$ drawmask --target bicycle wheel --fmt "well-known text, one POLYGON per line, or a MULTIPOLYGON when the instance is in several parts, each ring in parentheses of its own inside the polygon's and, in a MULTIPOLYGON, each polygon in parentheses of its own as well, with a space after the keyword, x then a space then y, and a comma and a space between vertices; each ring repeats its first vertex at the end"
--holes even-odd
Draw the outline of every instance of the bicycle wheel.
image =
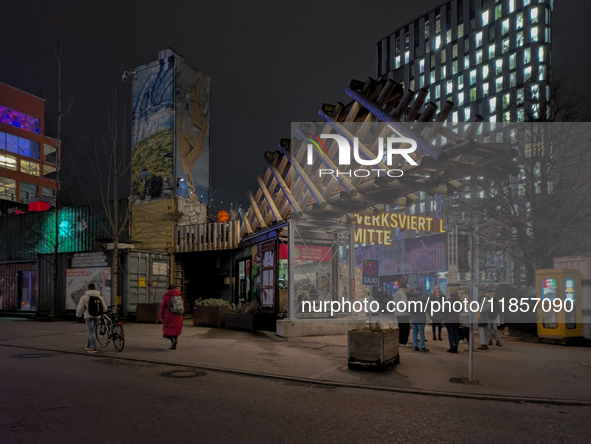
POLYGON ((118 324, 113 326, 113 332, 112 334, 113 344, 117 351, 121 352, 123 350, 124 346, 124 333, 122 325, 118 324))
POLYGON ((95 328, 95 332, 96 340, 99 345, 104 348, 104 347, 108 346, 109 342, 110 342, 108 326, 104 318, 99 320, 96 324, 95 328))

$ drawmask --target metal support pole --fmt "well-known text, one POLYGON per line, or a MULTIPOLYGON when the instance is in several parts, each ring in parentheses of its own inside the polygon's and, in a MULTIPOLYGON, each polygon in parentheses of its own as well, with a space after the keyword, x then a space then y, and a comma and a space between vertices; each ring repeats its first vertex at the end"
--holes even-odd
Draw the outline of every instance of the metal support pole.
POLYGON ((349 235, 348 242, 349 250, 348 248, 349 276, 349 283, 350 287, 349 292, 349 300, 352 304, 355 297, 355 289, 356 285, 355 278, 355 246, 354 239, 355 227, 352 223, 349 226, 349 235))
POLYGON ((294 262, 295 257, 294 253, 295 247, 294 243, 295 235, 295 219, 290 219, 288 223, 288 319, 295 319, 295 309, 294 286, 294 262))
MULTIPOLYGON (((474 338, 473 333, 473 313, 470 307, 469 315, 469 369, 468 378, 469 382, 473 382, 473 354, 474 346, 473 342, 474 338)), ((474 273, 475 269, 474 264, 475 259, 474 250, 475 237, 474 234, 471 234, 470 241, 470 293, 470 306, 472 301, 474 300, 474 273)))

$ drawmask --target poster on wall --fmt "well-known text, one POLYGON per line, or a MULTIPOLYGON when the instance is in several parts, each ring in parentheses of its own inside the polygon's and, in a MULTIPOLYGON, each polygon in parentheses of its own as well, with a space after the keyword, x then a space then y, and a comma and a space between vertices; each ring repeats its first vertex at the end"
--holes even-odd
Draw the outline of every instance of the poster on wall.
POLYGON ((137 68, 133 76, 132 97, 132 193, 137 200, 173 196, 174 142, 174 55, 163 59, 137 68))
POLYGON ((107 305, 111 305, 111 268, 107 267, 101 268, 69 268, 66 272, 66 309, 71 310, 75 310, 81 297, 87 289, 89 283, 94 283, 97 289, 101 294, 107 305))
POLYGON ((177 194, 181 197, 196 199, 204 203, 209 203, 209 175, 210 155, 209 136, 210 114, 210 77, 196 70, 181 59, 178 59, 175 66, 175 112, 176 134, 175 140, 176 148, 175 163, 177 194))

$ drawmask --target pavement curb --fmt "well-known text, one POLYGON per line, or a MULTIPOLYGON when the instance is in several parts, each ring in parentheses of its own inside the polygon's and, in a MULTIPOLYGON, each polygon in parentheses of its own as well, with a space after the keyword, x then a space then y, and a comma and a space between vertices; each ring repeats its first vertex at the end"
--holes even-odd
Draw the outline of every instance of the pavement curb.
POLYGON ((105 358, 136 362, 181 367, 254 377, 305 383, 313 385, 320 385, 397 393, 465 399, 510 402, 587 407, 591 406, 591 401, 548 398, 524 397, 504 395, 463 393, 459 392, 413 389, 357 384, 333 381, 274 374, 200 365, 168 362, 151 359, 124 357, 113 355, 89 355, 85 353, 74 351, 27 346, 6 344, 0 344, 3 347, 49 351, 67 354, 83 355, 93 358, 105 358))

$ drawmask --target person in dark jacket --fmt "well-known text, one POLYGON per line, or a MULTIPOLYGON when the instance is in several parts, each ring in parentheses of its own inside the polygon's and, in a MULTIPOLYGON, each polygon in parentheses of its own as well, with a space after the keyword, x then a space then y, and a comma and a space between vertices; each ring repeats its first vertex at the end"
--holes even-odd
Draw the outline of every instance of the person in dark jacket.
POLYGON ((448 300, 451 305, 446 307, 443 320, 445 324, 448 333, 450 348, 447 352, 452 353, 457 353, 457 349, 459 344, 459 336, 460 318, 460 314, 453 309, 453 302, 460 301, 458 293, 454 292, 450 296, 448 300))
POLYGON ((427 300, 426 296, 424 295, 422 287, 416 287, 415 291, 409 299, 410 302, 412 302, 409 306, 410 315, 412 324, 412 335, 413 347, 415 351, 428 352, 429 350, 425 348, 425 333, 426 317, 425 312, 427 300), (420 349, 419 346, 419 341, 420 343, 420 349))
POLYGON ((170 349, 176 349, 178 338, 181 334, 183 326, 182 314, 175 314, 170 312, 169 309, 171 302, 172 296, 181 296, 181 293, 175 289, 173 285, 170 285, 167 292, 163 296, 160 311, 160 316, 163 323, 163 337, 170 339, 171 343, 170 349))
POLYGON ((429 295, 431 306, 434 301, 439 303, 439 307, 435 307, 431 316, 433 340, 436 342, 437 338, 436 332, 438 328, 438 338, 440 341, 442 340, 441 335, 443 316, 441 309, 442 303, 444 299, 442 294, 438 285, 436 285, 433 290, 429 295), (436 309, 438 311, 434 311, 436 309))

